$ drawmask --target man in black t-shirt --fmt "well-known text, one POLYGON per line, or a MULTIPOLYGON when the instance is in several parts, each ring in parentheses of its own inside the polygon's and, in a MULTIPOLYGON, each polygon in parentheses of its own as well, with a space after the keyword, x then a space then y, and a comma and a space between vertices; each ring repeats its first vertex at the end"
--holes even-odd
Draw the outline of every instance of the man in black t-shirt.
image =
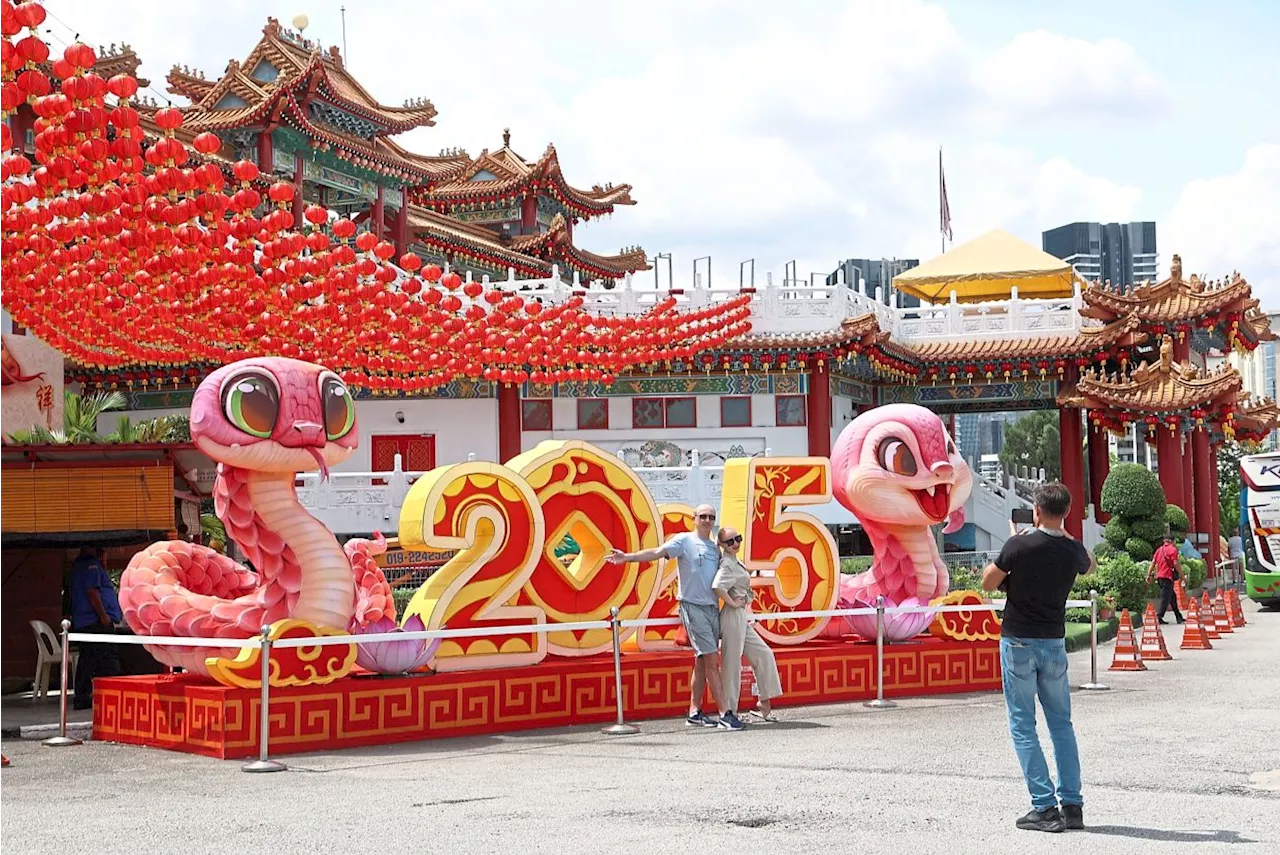
POLYGON ((995 561, 984 570, 982 583, 985 590, 1005 589, 1008 593, 1002 628, 1001 659, 1004 690, 1012 739, 1032 800, 1032 811, 1017 820, 1017 828, 1054 832, 1083 827, 1080 765, 1071 716, 1065 645, 1065 605, 1076 576, 1093 571, 1096 565, 1086 549, 1062 528, 1071 503, 1071 494, 1062 483, 1045 483, 1034 491, 1034 530, 1017 533, 1007 541, 995 561), (1038 737, 1035 720, 1035 698, 1040 697, 1057 761, 1058 783, 1056 791, 1038 737))

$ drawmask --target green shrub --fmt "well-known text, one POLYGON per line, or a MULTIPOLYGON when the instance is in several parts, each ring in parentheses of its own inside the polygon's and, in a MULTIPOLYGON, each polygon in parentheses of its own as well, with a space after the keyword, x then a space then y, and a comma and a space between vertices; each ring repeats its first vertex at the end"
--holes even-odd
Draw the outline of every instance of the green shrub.
MULTIPOLYGON (((1190 529, 1190 524, 1188 516, 1182 508, 1169 503, 1166 507, 1163 520, 1176 539, 1180 541, 1185 538, 1190 529)), ((1147 538, 1153 540, 1157 538, 1147 538)))
POLYGON ((1154 546, 1149 542, 1137 537, 1131 537, 1125 542, 1124 551, 1129 557, 1135 561, 1147 561, 1151 559, 1154 553, 1154 546))
POLYGON ((1194 559, 1181 557, 1180 562, 1182 570, 1184 586, 1188 591, 1203 586, 1207 573, 1207 562, 1201 559, 1194 559))
POLYGON ((1148 564, 1132 560, 1131 553, 1115 556, 1099 565, 1096 575, 1107 595, 1114 598, 1117 609, 1129 608, 1131 612, 1139 614, 1144 610, 1147 602, 1151 595, 1153 586, 1146 581, 1148 564))
POLYGON ((1101 508, 1105 512, 1127 518, 1155 517, 1163 515, 1166 502, 1163 490, 1157 477, 1145 467, 1138 464, 1123 463, 1112 467, 1104 483, 1101 494, 1101 508))
POLYGON ((981 569, 955 565, 948 565, 948 570, 950 582, 949 590, 981 590, 981 569))
POLYGON ((409 603, 418 589, 414 587, 392 588, 393 600, 395 604, 398 618, 402 619, 409 603))
POLYGON ((1166 526, 1164 521, 1150 518, 1142 518, 1133 521, 1130 526, 1131 535, 1152 544, 1160 542, 1165 533, 1166 526))
POLYGON ((1122 550, 1125 543, 1132 535, 1129 525, 1121 518, 1117 516, 1111 519, 1104 528, 1103 535, 1107 543, 1111 545, 1118 550, 1122 550))
POLYGON ((1105 540, 1094 547, 1093 554, 1098 561, 1104 560, 1118 554, 1119 550, 1114 546, 1105 540))
POLYGON ((873 556, 857 556, 853 557, 840 558, 840 573, 855 575, 866 571, 871 567, 874 560, 873 556))
POLYGON ((1077 576, 1070 591, 1069 599, 1088 599, 1090 590, 1096 590, 1100 592, 1104 590, 1104 582, 1100 579, 1099 574, 1096 572, 1077 576))

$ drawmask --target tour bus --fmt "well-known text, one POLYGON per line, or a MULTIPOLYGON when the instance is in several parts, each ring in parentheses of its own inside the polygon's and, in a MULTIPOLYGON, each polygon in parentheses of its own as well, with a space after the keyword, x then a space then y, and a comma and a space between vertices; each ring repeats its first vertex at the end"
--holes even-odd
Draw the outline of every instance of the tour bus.
POLYGON ((1280 607, 1280 451, 1243 457, 1240 462, 1242 480, 1241 501, 1242 529, 1251 533, 1253 554, 1245 563, 1246 595, 1260 604, 1280 607))

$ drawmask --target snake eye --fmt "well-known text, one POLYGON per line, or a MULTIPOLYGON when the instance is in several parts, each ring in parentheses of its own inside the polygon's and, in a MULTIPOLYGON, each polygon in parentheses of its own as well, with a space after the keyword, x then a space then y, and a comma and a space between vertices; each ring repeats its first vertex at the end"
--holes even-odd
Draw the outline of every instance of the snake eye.
POLYGON ((355 423, 355 407, 354 402, 346 386, 336 375, 326 372, 320 378, 320 391, 326 434, 328 441, 338 440, 350 432, 355 423))
POLYGON ((274 379, 264 372, 250 371, 235 376, 223 387, 223 410, 228 420, 238 429, 250 435, 260 438, 269 438, 274 430, 279 408, 279 393, 274 379))
POLYGON ((877 460, 883 469, 905 476, 913 476, 917 474, 918 468, 916 461, 911 451, 904 442, 895 437, 889 437, 881 441, 877 449, 877 460))

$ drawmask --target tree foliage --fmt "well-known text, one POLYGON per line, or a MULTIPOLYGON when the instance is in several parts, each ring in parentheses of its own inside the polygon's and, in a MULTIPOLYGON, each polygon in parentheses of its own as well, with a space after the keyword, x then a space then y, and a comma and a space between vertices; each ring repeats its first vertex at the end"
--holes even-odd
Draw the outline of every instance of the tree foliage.
POLYGON ((1023 466, 1033 469, 1044 468, 1047 480, 1056 480, 1061 477, 1058 414, 1056 410, 1037 410, 1008 425, 1003 434, 1003 444, 998 456, 1003 465, 1019 474, 1023 466))
POLYGON ((1252 442, 1232 442, 1223 443, 1217 451, 1219 494, 1219 511, 1221 531, 1228 537, 1237 530, 1240 524, 1240 493, 1242 486, 1240 470, 1240 459, 1245 456, 1261 453, 1263 449, 1260 444, 1252 442))

